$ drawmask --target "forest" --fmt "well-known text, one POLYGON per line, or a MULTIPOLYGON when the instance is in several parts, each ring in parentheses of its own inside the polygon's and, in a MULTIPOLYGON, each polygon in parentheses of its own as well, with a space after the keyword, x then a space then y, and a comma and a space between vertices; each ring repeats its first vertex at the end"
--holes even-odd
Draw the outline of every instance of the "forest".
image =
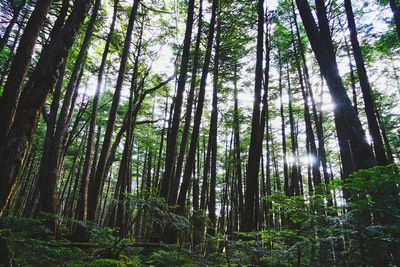
POLYGON ((400 0, 0 0, 0 266, 131 267, 152 266, 400 266, 400 0))

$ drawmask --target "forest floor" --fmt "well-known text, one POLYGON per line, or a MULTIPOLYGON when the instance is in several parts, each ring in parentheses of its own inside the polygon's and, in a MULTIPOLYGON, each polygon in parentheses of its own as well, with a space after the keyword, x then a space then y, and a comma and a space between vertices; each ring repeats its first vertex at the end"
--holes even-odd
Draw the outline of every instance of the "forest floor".
POLYGON ((61 229, 62 233, 62 238, 56 240, 49 230, 38 220, 16 217, 0 218, 0 254, 3 259, 0 259, 0 266, 43 267, 41 266, 58 267, 78 267, 82 266, 95 267, 126 267, 149 266, 205 266, 205 262, 197 261, 194 257, 190 256, 186 250, 182 250, 178 252, 176 246, 152 243, 139 243, 131 239, 121 239, 114 237, 115 231, 109 228, 95 229, 91 231, 91 240, 87 243, 76 243, 68 240, 68 233, 67 229, 61 229), (11 257, 12 266, 4 263, 5 254, 11 257))

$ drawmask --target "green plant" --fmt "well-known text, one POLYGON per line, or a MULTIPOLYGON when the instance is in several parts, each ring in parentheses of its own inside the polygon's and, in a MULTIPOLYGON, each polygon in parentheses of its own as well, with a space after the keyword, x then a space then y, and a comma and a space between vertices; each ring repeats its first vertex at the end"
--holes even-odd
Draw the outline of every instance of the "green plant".
POLYGON ((127 265, 122 262, 119 261, 114 259, 98 259, 93 262, 89 264, 88 263, 88 267, 127 267, 127 265))

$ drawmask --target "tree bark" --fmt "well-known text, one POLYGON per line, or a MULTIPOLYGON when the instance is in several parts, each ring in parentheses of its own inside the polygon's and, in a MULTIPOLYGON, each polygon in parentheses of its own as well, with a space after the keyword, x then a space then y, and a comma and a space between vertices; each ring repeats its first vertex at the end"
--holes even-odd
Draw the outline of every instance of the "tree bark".
POLYGON ((257 201, 256 197, 258 193, 258 180, 261 150, 259 149, 261 136, 260 127, 260 123, 261 117, 260 110, 262 86, 263 72, 263 68, 264 24, 264 0, 258 0, 257 7, 257 12, 258 16, 257 21, 257 48, 255 77, 253 109, 252 118, 251 135, 246 175, 245 206, 243 217, 243 222, 241 225, 242 231, 248 232, 256 229, 257 223, 255 214, 258 212, 255 207, 257 201))
POLYGON ((187 101, 184 125, 179 152, 179 154, 176 165, 175 176, 171 189, 172 190, 169 199, 169 204, 173 206, 176 202, 179 189, 179 184, 186 150, 189 133, 192 114, 194 98, 197 76, 198 66, 199 68, 200 50, 201 35, 202 25, 202 5, 203 1, 201 0, 199 10, 199 15, 197 34, 194 53, 192 68, 190 89, 188 94, 187 101))
POLYGON ((97 168, 94 177, 89 182, 87 219, 91 221, 95 220, 99 201, 99 197, 102 192, 104 181, 103 183, 104 178, 106 163, 109 156, 109 152, 116 119, 121 92, 125 74, 130 47, 132 38, 132 34, 137 14, 139 4, 139 0, 135 0, 130 13, 128 27, 127 27, 124 45, 121 57, 121 61, 112 103, 110 111, 105 134, 97 168))
MULTIPOLYGON (((77 206, 77 219, 79 220, 86 221, 87 217, 88 189, 89 178, 91 169, 94 163, 93 154, 93 145, 95 134, 98 108, 100 92, 102 86, 104 73, 105 68, 110 46, 111 41, 115 26, 117 14, 119 0, 115 0, 114 4, 112 20, 109 32, 106 41, 104 50, 102 55, 102 59, 100 65, 97 78, 97 82, 95 94, 93 100, 90 122, 85 155, 85 162, 84 162, 82 175, 78 201, 77 206)), ((76 241, 83 239, 87 239, 85 235, 85 231, 78 225, 75 231, 74 236, 76 241)))
POLYGON ((61 66, 67 55, 68 51, 73 44, 74 38, 82 23, 91 5, 91 0, 77 0, 72 11, 63 28, 57 36, 51 40, 41 57, 33 74, 35 78, 30 84, 29 88, 26 88, 20 100, 13 125, 0 152, 0 215, 8 200, 9 196, 15 184, 15 179, 37 124, 42 108, 49 93, 52 89, 61 66))
POLYGON ((25 28, 24 32, 21 37, 20 42, 13 60, 3 92, 0 101, 0 146, 5 145, 8 133, 13 123, 15 114, 19 103, 21 93, 23 88, 23 84, 39 33, 43 26, 48 12, 51 6, 52 0, 38 0, 25 28))
POLYGON ((377 119, 375 115, 375 103, 373 98, 373 94, 366 70, 362 53, 358 39, 356 26, 354 18, 354 14, 350 0, 345 0, 344 2, 350 34, 350 40, 352 47, 356 64, 361 90, 363 95, 364 103, 364 107, 367 118, 369 131, 373 141, 373 145, 376 157, 378 164, 383 165, 387 165, 387 158, 385 153, 385 149, 380 131, 380 128, 377 119))
POLYGON ((397 7, 396 0, 389 0, 390 7, 392 11, 394 20, 395 21, 396 29, 397 34, 400 39, 400 9, 398 5, 397 7))
POLYGON ((181 110, 183 99, 183 94, 185 90, 185 85, 187 77, 187 74, 189 59, 192 31, 194 20, 194 12, 195 0, 189 0, 188 6, 185 35, 183 45, 182 57, 180 68, 178 81, 174 103, 174 111, 170 128, 170 132, 168 134, 166 149, 166 155, 164 172, 161 183, 160 192, 160 196, 166 199, 168 199, 170 193, 172 180, 174 177, 174 167, 176 148, 177 142, 177 138, 179 131, 180 118, 181 114, 181 110))
MULTIPOLYGON (((323 36, 317 26, 311 11, 308 1, 296 0, 297 5, 313 50, 318 62, 320 69, 326 80, 333 100, 335 104, 335 118, 336 126, 343 127, 343 136, 337 136, 344 142, 349 141, 356 169, 368 168, 374 166, 377 162, 369 145, 366 140, 364 131, 362 127, 359 119, 350 101, 338 72, 338 68, 331 48, 327 45, 332 45, 331 40, 323 36)), ((326 20, 326 12, 324 17, 326 20)), ((321 5, 324 5, 323 0, 321 5)), ((322 26, 320 22, 320 28, 322 26)))
POLYGON ((202 70, 202 74, 200 83, 199 94, 197 102, 197 107, 194 118, 194 123, 192 132, 190 145, 181 185, 177 202, 177 212, 182 215, 184 214, 185 206, 186 202, 187 194, 189 188, 191 177, 194 165, 196 152, 200 129, 201 119, 203 111, 206 84, 208 75, 211 58, 212 48, 214 37, 216 17, 217 8, 218 4, 218 0, 213 0, 212 5, 212 10, 208 36, 207 47, 202 70))

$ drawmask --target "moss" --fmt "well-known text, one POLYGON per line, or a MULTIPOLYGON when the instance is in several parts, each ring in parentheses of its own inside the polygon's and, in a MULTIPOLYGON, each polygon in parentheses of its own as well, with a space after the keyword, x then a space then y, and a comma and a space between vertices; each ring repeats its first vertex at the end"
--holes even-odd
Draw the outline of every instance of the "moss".
POLYGON ((16 247, 16 257, 15 259, 17 266, 22 266, 26 267, 35 266, 52 266, 56 267, 61 266, 69 266, 73 267, 84 266, 83 262, 87 260, 88 257, 85 252, 78 248, 57 246, 57 242, 53 241, 53 242, 29 239, 21 243, 18 243, 16 247))
POLYGON ((80 262, 67 262, 69 263, 64 263, 66 264, 62 267, 85 267, 85 264, 84 264, 80 262))
POLYGON ((86 266, 88 267, 139 267, 141 266, 140 261, 136 259, 132 259, 125 256, 121 256, 119 260, 111 259, 98 259, 91 263, 86 266))
POLYGON ((120 261, 113 259, 98 259, 86 266, 89 267, 128 267, 126 264, 120 261))
POLYGON ((139 258, 135 258, 133 259, 126 256, 120 256, 120 257, 119 261, 124 263, 127 267, 140 267, 141 265, 140 260, 139 258))

